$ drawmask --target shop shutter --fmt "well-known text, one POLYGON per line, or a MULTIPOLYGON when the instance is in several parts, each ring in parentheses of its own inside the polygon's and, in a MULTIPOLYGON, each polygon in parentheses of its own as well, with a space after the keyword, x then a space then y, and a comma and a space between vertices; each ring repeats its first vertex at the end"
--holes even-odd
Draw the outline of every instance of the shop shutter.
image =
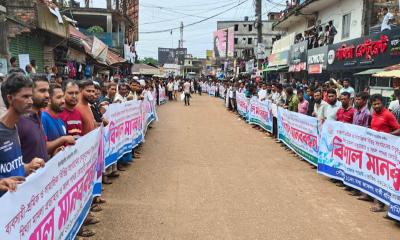
MULTIPOLYGON (((36 61, 37 69, 36 69, 38 73, 44 72, 44 62, 43 45, 40 40, 33 36, 27 35, 23 34, 25 35, 20 35, 10 39, 9 44, 10 48, 10 52, 12 56, 18 57, 18 54, 29 54, 30 56, 30 60, 35 59, 36 61)), ((20 67, 25 70, 25 66, 18 66, 20 67)))

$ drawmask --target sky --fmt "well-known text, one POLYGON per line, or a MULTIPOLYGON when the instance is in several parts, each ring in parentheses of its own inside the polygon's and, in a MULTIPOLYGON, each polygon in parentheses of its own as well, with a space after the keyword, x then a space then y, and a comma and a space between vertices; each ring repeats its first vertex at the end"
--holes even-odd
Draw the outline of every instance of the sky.
MULTIPOLYGON (((169 31, 161 33, 145 33, 149 32, 170 29, 179 27, 182 20, 184 25, 195 22, 222 12, 226 11, 225 13, 216 17, 195 25, 184 28, 184 47, 188 49, 188 53, 196 57, 206 58, 206 50, 212 49, 213 39, 213 33, 217 28, 217 21, 228 20, 243 20, 246 15, 251 20, 255 20, 255 13, 254 0, 199 0, 140 0, 139 21, 139 40, 136 45, 136 48, 139 58, 150 57, 157 58, 158 52, 158 47, 174 48, 178 47, 178 41, 180 37, 179 29, 173 30, 172 35, 169 31), (230 8, 243 2, 243 4, 226 12, 230 8)), ((262 0, 263 12, 263 19, 266 19, 268 11, 280 11, 285 0, 262 0)))

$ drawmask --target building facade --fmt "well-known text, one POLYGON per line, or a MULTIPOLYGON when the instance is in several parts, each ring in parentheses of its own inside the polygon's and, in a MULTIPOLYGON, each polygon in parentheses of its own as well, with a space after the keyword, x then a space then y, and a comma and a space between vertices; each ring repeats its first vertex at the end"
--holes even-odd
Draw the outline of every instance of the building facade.
MULTIPOLYGON (((234 28, 234 57, 237 58, 248 59, 255 58, 258 39, 257 38, 257 29, 254 25, 254 21, 249 21, 247 17, 242 21, 217 21, 217 30, 225 29, 232 27, 234 28)), ((272 49, 272 43, 274 38, 282 32, 275 30, 277 31, 272 30, 274 20, 267 20, 262 22, 263 26, 262 30, 262 34, 263 40, 261 41, 265 44, 267 51, 268 56, 272 49)))

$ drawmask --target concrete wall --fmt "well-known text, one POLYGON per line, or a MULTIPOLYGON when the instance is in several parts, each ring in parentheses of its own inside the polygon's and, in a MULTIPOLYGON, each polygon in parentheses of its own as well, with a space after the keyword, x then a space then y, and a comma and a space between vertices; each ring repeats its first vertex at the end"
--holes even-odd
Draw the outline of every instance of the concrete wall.
POLYGON ((363 14, 363 0, 340 0, 335 4, 319 12, 319 16, 318 18, 322 24, 327 24, 330 20, 334 20, 333 21, 338 33, 335 38, 335 43, 345 41, 347 40, 361 37, 363 32, 363 24, 362 20, 363 14), (342 31, 343 15, 351 13, 350 36, 347 38, 342 38, 342 31))
MULTIPOLYGON (((333 21, 338 33, 337 34, 334 43, 345 41, 350 39, 357 38, 362 36, 364 27, 363 22, 363 0, 338 0, 336 3, 329 6, 318 12, 318 17, 316 23, 320 22, 323 26, 327 24, 331 20, 333 21), (350 36, 346 38, 342 37, 342 29, 343 15, 351 13, 350 36)), ((291 25, 287 30, 288 33, 303 33, 308 27, 308 22, 306 17, 304 17, 296 24, 291 25)))
MULTIPOLYGON (((254 49, 257 45, 257 30, 254 26, 254 21, 223 21, 217 23, 217 29, 223 29, 231 27, 238 25, 238 31, 234 31, 234 37, 237 38, 238 42, 235 46, 235 50, 237 57, 242 57, 242 49, 254 49), (248 44, 248 40, 250 37, 252 40, 252 44, 248 44), (252 31, 249 31, 249 25, 252 25, 252 31)), ((267 48, 272 49, 272 40, 276 35, 282 33, 279 31, 273 31, 272 29, 273 21, 263 21, 263 30, 262 28, 263 36, 263 43, 267 45, 267 48)))

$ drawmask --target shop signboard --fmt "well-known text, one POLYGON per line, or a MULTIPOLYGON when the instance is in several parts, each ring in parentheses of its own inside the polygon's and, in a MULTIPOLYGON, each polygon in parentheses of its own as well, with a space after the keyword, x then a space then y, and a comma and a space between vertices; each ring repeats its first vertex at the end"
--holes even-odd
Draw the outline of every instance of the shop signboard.
POLYGON ((329 46, 327 61, 328 61, 327 70, 331 71, 354 70, 373 68, 380 68, 400 63, 400 31, 392 30, 373 34, 363 37, 335 44, 329 46))
POLYGON ((268 58, 268 66, 270 67, 279 66, 283 66, 288 65, 288 63, 289 51, 281 51, 283 52, 272 53, 268 58))
POLYGON ((324 46, 319 48, 309 49, 308 52, 307 60, 308 72, 310 74, 318 74, 322 73, 323 70, 326 70, 327 66, 327 60, 328 46, 324 46))
POLYGON ((289 72, 299 72, 305 70, 306 70, 307 62, 307 55, 308 41, 306 40, 299 43, 292 45, 290 50, 289 65, 289 72))

